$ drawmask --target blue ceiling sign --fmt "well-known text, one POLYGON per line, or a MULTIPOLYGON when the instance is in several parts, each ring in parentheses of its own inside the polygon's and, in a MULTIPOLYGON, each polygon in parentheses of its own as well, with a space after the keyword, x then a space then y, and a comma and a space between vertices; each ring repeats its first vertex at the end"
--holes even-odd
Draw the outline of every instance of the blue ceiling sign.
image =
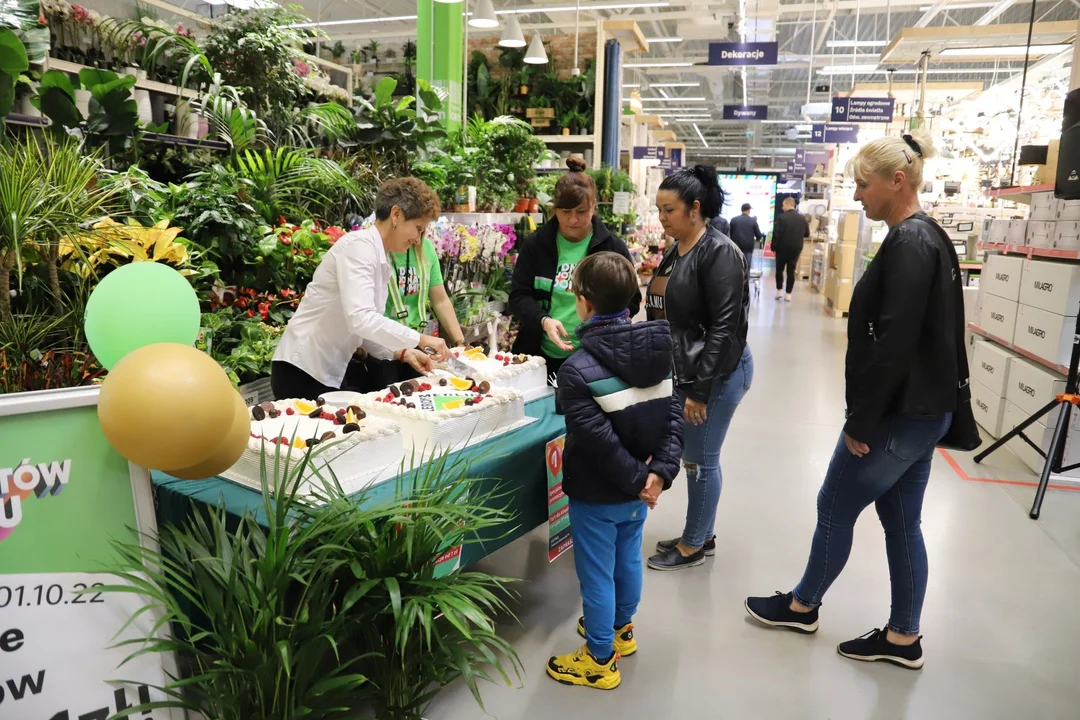
POLYGON ((753 66, 776 65, 778 61, 778 42, 754 42, 746 43, 714 42, 709 44, 709 59, 708 64, 714 66, 753 66))
POLYGON ((850 97, 846 98, 832 97, 831 121, 839 122, 892 123, 894 114, 895 98, 864 98, 850 97))

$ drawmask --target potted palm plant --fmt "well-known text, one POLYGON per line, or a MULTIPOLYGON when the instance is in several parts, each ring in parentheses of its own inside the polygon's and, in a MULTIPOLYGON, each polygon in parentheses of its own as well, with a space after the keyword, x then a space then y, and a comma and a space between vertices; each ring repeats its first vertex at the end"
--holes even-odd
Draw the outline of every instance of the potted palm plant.
POLYGON ((375 63, 376 69, 375 71, 378 72, 379 57, 378 54, 380 46, 377 40, 373 40, 368 43, 365 49, 371 61, 375 63))
POLYGON ((345 54, 345 48, 342 42, 339 40, 332 46, 331 51, 333 62, 340 64, 345 54))

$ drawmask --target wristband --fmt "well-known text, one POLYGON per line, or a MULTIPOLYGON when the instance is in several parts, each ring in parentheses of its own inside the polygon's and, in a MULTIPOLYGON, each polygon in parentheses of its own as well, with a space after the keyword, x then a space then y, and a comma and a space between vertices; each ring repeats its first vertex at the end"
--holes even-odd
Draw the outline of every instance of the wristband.
POLYGON ((394 360, 399 362, 403 361, 405 350, 400 350, 394 353, 394 360))

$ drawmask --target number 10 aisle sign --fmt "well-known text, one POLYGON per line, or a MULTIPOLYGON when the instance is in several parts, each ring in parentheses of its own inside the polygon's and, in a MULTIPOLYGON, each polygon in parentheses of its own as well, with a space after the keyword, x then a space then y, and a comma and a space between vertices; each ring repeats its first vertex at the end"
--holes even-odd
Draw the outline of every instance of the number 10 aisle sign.
MULTIPOLYGON (((139 596, 104 592, 95 589, 119 582, 105 571, 117 562, 111 541, 135 542, 134 530, 154 531, 153 507, 147 471, 129 466, 107 443, 96 417, 97 387, 68 390, 17 394, 0 400, 0 576, 0 719, 13 720, 101 720, 134 706, 166 698, 153 688, 169 682, 163 663, 175 674, 171 657, 150 653, 119 667, 123 659, 137 650, 138 646, 113 647, 122 640, 147 636, 157 618, 146 612, 121 633, 121 629, 143 604, 139 596)), ((158 709, 136 716, 145 720, 180 720, 180 711, 158 709)))

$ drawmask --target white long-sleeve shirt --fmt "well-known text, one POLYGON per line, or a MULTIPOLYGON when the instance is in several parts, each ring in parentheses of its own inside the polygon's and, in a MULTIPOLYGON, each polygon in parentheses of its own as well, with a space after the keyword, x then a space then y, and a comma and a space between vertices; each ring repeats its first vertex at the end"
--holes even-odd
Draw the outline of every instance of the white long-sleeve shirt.
POLYGON ((363 348, 376 358, 391 359, 396 351, 417 347, 421 339, 420 333, 384 316, 391 270, 379 231, 374 226, 343 235, 326 254, 316 270, 296 312, 288 324, 272 360, 288 362, 327 386, 340 388, 350 359, 357 348, 363 348))

